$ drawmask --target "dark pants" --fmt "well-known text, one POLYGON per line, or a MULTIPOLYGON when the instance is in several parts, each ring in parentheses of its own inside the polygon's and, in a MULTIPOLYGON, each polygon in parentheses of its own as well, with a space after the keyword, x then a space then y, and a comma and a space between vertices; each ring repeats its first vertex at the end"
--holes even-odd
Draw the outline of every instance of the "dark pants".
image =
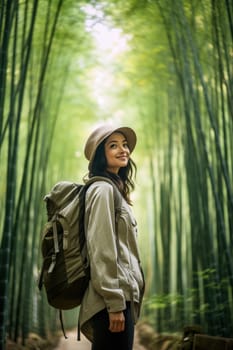
POLYGON ((125 331, 121 332, 114 333, 109 331, 109 316, 107 310, 105 309, 96 314, 93 318, 93 339, 92 350, 132 350, 133 348, 134 328, 134 324, 132 318, 130 307, 130 303, 127 303, 127 307, 124 311, 125 321, 125 331))

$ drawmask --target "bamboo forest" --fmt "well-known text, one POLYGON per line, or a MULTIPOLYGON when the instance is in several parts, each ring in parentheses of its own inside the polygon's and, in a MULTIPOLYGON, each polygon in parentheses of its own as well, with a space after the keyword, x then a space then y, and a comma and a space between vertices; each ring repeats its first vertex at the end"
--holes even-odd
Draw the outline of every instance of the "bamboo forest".
MULTIPOLYGON (((132 157, 137 166, 135 189, 132 193, 133 208, 138 224, 138 241, 146 285, 140 320, 145 321, 157 332, 174 334, 182 331, 185 325, 200 325, 208 335, 233 338, 233 44, 233 1, 227 0, 0 0, 0 243, 0 349, 6 349, 7 339, 23 345, 31 332, 46 338, 61 329, 58 312, 48 304, 45 292, 38 290, 37 282, 41 263, 41 234, 46 218, 44 196, 57 181, 64 180, 81 183, 89 168, 83 153, 84 144, 91 130, 104 121, 132 127, 137 132, 137 146, 132 157)), ((64 312, 65 328, 76 328, 78 309, 64 312)))

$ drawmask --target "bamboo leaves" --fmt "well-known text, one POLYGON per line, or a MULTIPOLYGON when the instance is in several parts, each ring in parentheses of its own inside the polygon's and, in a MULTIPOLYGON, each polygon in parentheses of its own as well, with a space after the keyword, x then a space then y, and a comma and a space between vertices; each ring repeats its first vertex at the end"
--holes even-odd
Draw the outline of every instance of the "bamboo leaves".
POLYGON ((9 14, 5 21, 5 28, 1 33, 2 42, 1 49, 1 65, 2 69, 1 92, 1 143, 8 137, 7 156, 8 169, 6 174, 5 211, 0 213, 4 220, 1 244, 1 326, 0 331, 1 349, 4 345, 7 326, 12 338, 16 340, 21 334, 23 342, 28 333, 31 322, 31 311, 29 307, 32 302, 32 296, 35 290, 33 274, 37 255, 38 233, 38 217, 32 213, 38 211, 38 204, 40 194, 44 184, 43 176, 40 175, 48 159, 48 151, 44 157, 43 141, 45 132, 48 136, 53 131, 42 124, 42 116, 45 111, 43 102, 44 98, 43 91, 49 57, 57 23, 62 4, 62 0, 52 5, 49 1, 47 9, 48 20, 44 23, 46 35, 42 49, 41 69, 37 75, 32 71, 32 64, 35 59, 35 53, 33 45, 39 5, 39 0, 34 0, 33 2, 27 1, 20 5, 17 1, 8 1, 0 8, 4 15, 9 14), (37 86, 35 78, 29 97, 29 103, 26 102, 28 87, 33 76, 38 76, 37 86), (25 118, 24 112, 27 108, 30 117, 25 118), (19 143, 25 136, 25 145, 19 143), (27 125, 26 131, 22 125, 27 125), (48 29, 48 22, 52 25, 48 29), (22 164, 20 170, 19 159, 22 164), (54 10, 54 18, 52 14, 54 10))

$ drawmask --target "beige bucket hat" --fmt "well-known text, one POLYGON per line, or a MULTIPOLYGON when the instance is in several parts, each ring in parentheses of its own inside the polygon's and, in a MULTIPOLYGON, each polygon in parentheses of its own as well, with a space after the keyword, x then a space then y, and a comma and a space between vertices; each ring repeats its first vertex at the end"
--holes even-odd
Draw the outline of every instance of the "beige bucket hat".
POLYGON ((104 140, 113 133, 115 132, 119 132, 123 134, 126 138, 130 152, 131 152, 131 154, 135 147, 137 140, 136 134, 132 128, 128 127, 118 127, 111 125, 105 124, 101 126, 100 126, 93 131, 88 138, 85 145, 84 150, 85 157, 89 160, 89 167, 95 155, 95 153, 97 148, 101 143, 104 140))

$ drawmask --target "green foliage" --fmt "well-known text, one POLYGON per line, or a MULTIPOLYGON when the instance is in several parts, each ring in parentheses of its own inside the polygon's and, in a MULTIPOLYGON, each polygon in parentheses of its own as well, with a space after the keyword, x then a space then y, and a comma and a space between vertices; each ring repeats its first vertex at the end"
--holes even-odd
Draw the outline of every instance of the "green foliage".
POLYGON ((40 229, 44 218, 42 198, 53 183, 61 179, 80 181, 87 170, 87 163, 83 155, 83 146, 90 129, 100 121, 109 119, 133 126, 138 134, 138 148, 132 155, 138 166, 137 186, 133 195, 135 212, 138 218, 140 247, 146 278, 146 297, 143 307, 144 316, 150 318, 158 331, 182 329, 185 323, 201 323, 209 333, 228 336, 233 319, 232 306, 233 267, 231 250, 233 239, 232 212, 233 208, 232 103, 233 98, 232 83, 232 5, 217 1, 126 0, 106 1, 45 0, 33 1, 20 1, 11 14, 8 31, 4 31, 6 8, 0 7, 0 14, 4 20, 0 27, 0 58, 1 62, 0 97, 0 155, 1 173, 0 184, 0 232, 1 244, 9 259, 6 264, 8 271, 4 276, 9 283, 10 296, 9 325, 10 336, 27 333, 29 325, 42 334, 57 326, 55 313, 48 308, 44 296, 39 296, 31 276, 36 280, 40 229))
MULTIPOLYGON (((184 294, 168 293, 170 294, 153 294, 145 298, 143 304, 143 313, 142 318, 145 319, 154 326, 154 329, 158 330, 158 314, 162 319, 162 332, 172 332, 181 331, 184 326, 192 323, 193 318, 197 318, 201 321, 199 323, 203 330, 208 331, 209 326, 205 319, 207 313, 212 320, 215 320, 220 317, 220 319, 225 311, 225 305, 224 301, 218 304, 212 305, 209 300, 202 299, 201 293, 202 293, 200 289, 188 288, 184 294), (201 302, 195 310, 192 307, 193 302, 201 297, 201 302)), ((197 275, 201 278, 207 279, 208 284, 207 285, 210 291, 213 295, 224 290, 228 294, 228 288, 229 280, 225 279, 219 282, 220 284, 213 280, 213 275, 216 271, 208 269, 203 271, 198 271, 197 275)))

